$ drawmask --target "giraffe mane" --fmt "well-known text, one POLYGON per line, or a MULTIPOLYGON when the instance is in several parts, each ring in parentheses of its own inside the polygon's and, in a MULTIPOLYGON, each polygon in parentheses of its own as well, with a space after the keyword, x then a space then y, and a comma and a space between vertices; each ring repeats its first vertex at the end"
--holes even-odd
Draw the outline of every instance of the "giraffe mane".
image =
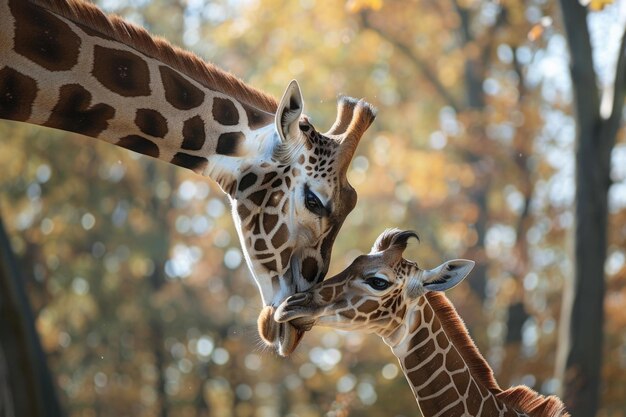
POLYGON ((161 37, 151 35, 148 31, 137 25, 128 22, 117 16, 106 14, 96 6, 81 0, 27 0, 41 7, 63 17, 84 28, 91 29, 122 43, 148 56, 159 60, 165 64, 177 70, 208 88, 228 95, 241 102, 252 106, 263 111, 274 114, 278 105, 274 97, 248 85, 235 76, 200 58, 196 55, 173 45, 161 37))
POLYGON ((424 294, 426 299, 439 319, 446 334, 461 356, 466 363, 473 377, 486 388, 491 391, 500 392, 501 390, 495 379, 492 369, 479 351, 471 337, 463 321, 452 304, 442 292, 431 291, 424 294))
POLYGON ((527 414, 532 417, 568 417, 571 415, 565 410, 565 406, 559 398, 555 396, 544 396, 526 386, 516 386, 503 391, 496 395, 497 398, 514 408, 527 414))
POLYGON ((446 334, 461 356, 466 363, 472 376, 499 399, 509 406, 532 417, 569 417, 561 400, 554 396, 546 397, 525 386, 516 386, 503 391, 499 386, 494 376, 493 371, 476 346, 469 333, 462 319, 444 293, 432 291, 425 294, 427 300, 436 315, 439 319, 446 334))

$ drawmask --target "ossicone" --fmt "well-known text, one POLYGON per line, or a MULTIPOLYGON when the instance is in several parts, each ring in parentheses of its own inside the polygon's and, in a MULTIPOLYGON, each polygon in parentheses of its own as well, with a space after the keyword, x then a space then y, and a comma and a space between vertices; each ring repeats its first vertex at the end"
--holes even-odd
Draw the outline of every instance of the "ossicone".
POLYGON ((414 238, 419 242, 419 237, 416 232, 409 230, 402 230, 395 228, 389 228, 382 232, 376 240, 371 250, 371 253, 381 252, 393 248, 401 251, 405 250, 410 238, 414 238))

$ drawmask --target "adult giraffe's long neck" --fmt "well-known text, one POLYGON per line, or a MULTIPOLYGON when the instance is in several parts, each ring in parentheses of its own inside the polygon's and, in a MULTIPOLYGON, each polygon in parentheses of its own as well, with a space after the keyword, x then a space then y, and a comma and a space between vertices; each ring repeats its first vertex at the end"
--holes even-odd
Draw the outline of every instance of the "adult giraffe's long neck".
POLYGON ((270 133, 277 104, 273 98, 247 86, 234 77, 188 53, 170 46, 167 42, 151 36, 144 30, 114 17, 108 17, 94 6, 77 0, 0 0, 0 118, 25 122, 75 132, 102 140, 211 176, 224 188, 227 179, 220 178, 224 164, 237 163, 234 157, 264 152, 263 143, 270 133))
POLYGON ((529 416, 553 417, 566 415, 562 403, 555 397, 544 397, 525 387, 515 387, 505 391, 501 390, 494 378, 492 370, 477 349, 470 337, 461 319, 452 305, 442 293, 431 292, 420 298, 417 308, 409 312, 405 320, 406 325, 385 339, 398 359, 424 417, 474 416, 507 417, 529 416))

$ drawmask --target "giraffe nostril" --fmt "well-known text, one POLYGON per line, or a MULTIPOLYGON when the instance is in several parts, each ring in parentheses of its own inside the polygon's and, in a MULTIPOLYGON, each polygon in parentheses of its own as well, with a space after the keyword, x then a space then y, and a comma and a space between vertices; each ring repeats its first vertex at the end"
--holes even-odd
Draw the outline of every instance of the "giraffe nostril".
POLYGON ((309 294, 305 293, 297 293, 291 296, 286 300, 289 305, 304 302, 309 298, 309 294))

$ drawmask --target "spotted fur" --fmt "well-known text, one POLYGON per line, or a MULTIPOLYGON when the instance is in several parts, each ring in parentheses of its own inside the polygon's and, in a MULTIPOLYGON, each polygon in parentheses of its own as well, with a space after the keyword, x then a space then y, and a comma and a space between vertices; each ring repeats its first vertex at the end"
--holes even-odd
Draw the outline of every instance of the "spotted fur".
MULTIPOLYGON (((375 110, 362 100, 340 99, 338 106, 338 128, 327 134, 319 134, 303 115, 297 82, 290 84, 285 95, 288 106, 283 109, 273 97, 245 84, 235 77, 119 18, 107 16, 93 5, 81 0, 0 0, 0 118, 56 128, 92 137, 193 171, 216 181, 232 201, 233 215, 246 260, 258 284, 264 304, 268 307, 276 306, 291 294, 309 288, 326 274, 334 240, 345 218, 356 203, 356 193, 346 179, 348 166, 363 132, 374 120, 375 110), (326 211, 318 217, 305 208, 303 193, 305 189, 312 189, 325 200, 326 211), (294 119, 284 127, 280 122, 294 119)), ((272 329, 266 333, 283 339, 266 341, 286 355, 295 348, 301 336, 291 326, 264 322, 260 329, 272 329)), ((260 320, 271 320, 272 315, 262 314, 260 320)))
POLYGON ((362 330, 379 334, 391 348, 398 359, 422 412, 425 417, 475 416, 504 417, 564 417, 569 416, 560 400, 555 397, 544 397, 527 387, 514 387, 504 391, 498 385, 491 369, 476 347, 459 315, 443 293, 424 290, 424 286, 440 279, 445 282, 447 275, 463 272, 469 261, 451 261, 431 271, 421 271, 416 264, 401 257, 408 238, 415 236, 414 232, 389 229, 380 235, 369 254, 359 257, 343 272, 319 284, 307 293, 295 295, 278 308, 276 315, 279 320, 292 320, 296 324, 309 329, 314 323, 349 330, 362 330), (377 290, 367 282, 372 279, 384 279, 389 285, 385 290, 377 290), (412 291, 416 286, 423 287, 418 291, 412 291))

